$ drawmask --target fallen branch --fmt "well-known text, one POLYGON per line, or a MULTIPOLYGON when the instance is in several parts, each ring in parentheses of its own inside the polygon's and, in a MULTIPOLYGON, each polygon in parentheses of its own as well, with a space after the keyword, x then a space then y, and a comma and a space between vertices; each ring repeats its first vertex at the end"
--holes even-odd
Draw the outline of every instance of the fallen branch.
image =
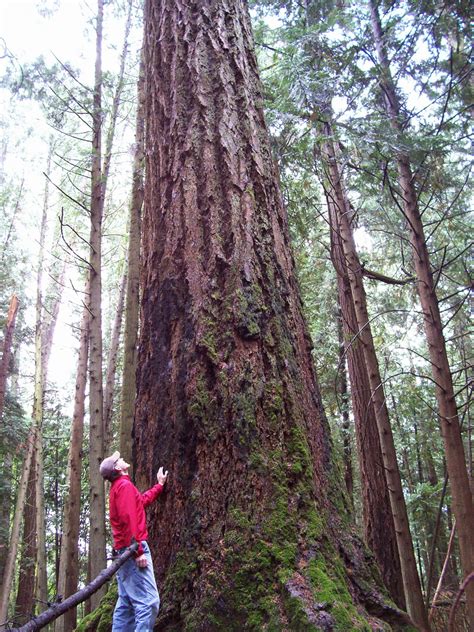
POLYGON ((12 629, 11 632, 34 632, 41 629, 64 613, 87 599, 94 593, 115 574, 118 570, 134 553, 139 545, 135 542, 117 557, 109 567, 100 572, 98 576, 85 587, 61 602, 54 603, 50 608, 31 620, 22 627, 12 629))

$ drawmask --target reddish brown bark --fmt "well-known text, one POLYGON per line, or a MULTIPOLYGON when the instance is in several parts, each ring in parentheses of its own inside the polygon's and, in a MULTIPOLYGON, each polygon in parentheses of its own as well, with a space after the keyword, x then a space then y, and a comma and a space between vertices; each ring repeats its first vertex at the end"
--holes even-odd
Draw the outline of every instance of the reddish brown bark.
POLYGON ((337 200, 333 197, 338 186, 331 188, 327 195, 331 232, 331 255, 337 274, 338 295, 342 316, 342 323, 344 335, 344 350, 347 356, 355 430, 361 481, 365 541, 373 552, 385 583, 394 601, 402 608, 406 607, 396 536, 389 495, 383 465, 383 461, 369 381, 362 345, 358 337, 358 327, 347 268, 347 262, 343 252, 338 220, 337 200))
POLYGON ((353 476, 351 428, 349 410, 349 396, 346 367, 346 350, 344 341, 343 320, 343 315, 339 304, 337 324, 339 347, 339 361, 338 365, 339 369, 337 391, 340 399, 339 406, 341 410, 344 463, 344 479, 346 484, 346 488, 353 507, 353 476))
POLYGON ((14 294, 11 298, 6 323, 2 351, 2 357, 0 363, 0 419, 2 418, 8 372, 11 355, 11 351, 16 317, 18 310, 19 303, 17 298, 14 294))
POLYGON ((332 205, 332 210, 337 217, 337 226, 347 270, 357 327, 358 337, 361 343, 366 370, 370 387, 370 397, 375 415, 388 491, 396 536, 405 596, 408 612, 420 629, 429 630, 430 628, 421 590, 412 541, 391 426, 385 399, 383 386, 371 331, 364 285, 359 261, 351 228, 352 212, 344 187, 338 164, 337 146, 334 142, 331 124, 327 122, 322 125, 322 131, 324 135, 323 154, 329 186, 327 193, 332 205))
MULTIPOLYGON (((474 507, 460 427, 451 371, 449 364, 439 307, 422 220, 418 206, 418 198, 411 166, 409 153, 403 149, 395 153, 403 208, 409 232, 417 281, 416 285, 423 313, 423 322, 431 363, 432 373, 436 386, 439 420, 443 440, 452 496, 452 507, 456 520, 463 573, 464 578, 474 571, 474 539, 473 535, 474 515, 474 507)), ((399 146, 403 148, 400 114, 400 105, 391 73, 381 24, 376 2, 371 0, 370 5, 372 24, 380 71, 380 82, 383 89, 385 107, 392 127, 397 137, 399 146)), ((470 582, 466 590, 467 606, 471 627, 474 627, 474 582, 470 582)))
MULTIPOLYGON (((142 314, 138 363, 138 388, 135 431, 135 456, 138 485, 143 488, 161 463, 171 470, 168 494, 151 509, 149 530, 160 583, 164 581, 162 610, 156 629, 244 630, 252 620, 255 628, 292 629, 335 625, 333 615, 316 603, 320 583, 311 579, 310 568, 327 577, 339 568, 335 584, 346 588, 351 581, 343 566, 356 563, 349 539, 339 533, 339 516, 345 515, 343 486, 333 466, 332 447, 313 368, 311 344, 302 315, 284 211, 262 111, 262 101, 248 13, 243 1, 220 0, 157 3, 150 0, 146 6, 145 35, 147 166, 143 228, 142 314)), ((363 600, 354 582, 350 587, 355 602, 363 600)), ((346 601, 344 612, 355 612, 346 601)))

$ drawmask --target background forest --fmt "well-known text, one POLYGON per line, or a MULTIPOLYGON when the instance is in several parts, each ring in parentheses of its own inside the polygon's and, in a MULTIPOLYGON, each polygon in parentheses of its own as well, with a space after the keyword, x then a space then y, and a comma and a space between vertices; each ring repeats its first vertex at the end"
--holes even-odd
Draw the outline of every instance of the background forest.
MULTIPOLYGON (((284 203, 304 312, 312 343, 312 356, 339 472, 342 517, 369 549, 389 598, 422 629, 444 630, 462 581, 474 570, 472 506, 472 341, 469 336, 472 307, 472 195, 469 188, 472 165, 473 78, 469 3, 463 0, 325 1, 262 0, 249 2, 266 121, 284 203)), ((144 127, 151 130, 145 103, 146 64, 141 56, 144 8, 138 0, 111 0, 94 3, 31 0, 23 17, 8 1, 1 6, 0 47, 0 328, 2 332, 0 363, 0 630, 25 623, 59 595, 71 595, 107 565, 104 492, 96 464, 116 446, 136 465, 134 418, 137 335, 148 321, 139 321, 140 232, 145 157, 153 150, 144 141, 144 127)), ((252 308, 253 296, 242 294, 248 316, 240 328, 246 341, 258 336, 262 310, 252 308)), ((456 630, 468 630, 474 607, 473 581, 457 607, 456 630)), ((263 607, 242 629, 273 630, 263 607)), ((333 628, 292 626, 288 629, 367 629, 334 618, 333 628)), ((76 628, 75 611, 55 622, 57 632, 76 628)), ((98 607, 101 591, 76 612, 79 620, 98 607)), ((323 603, 339 600, 327 586, 317 594, 323 603)), ((203 334, 201 344, 212 357, 214 342, 203 334)))

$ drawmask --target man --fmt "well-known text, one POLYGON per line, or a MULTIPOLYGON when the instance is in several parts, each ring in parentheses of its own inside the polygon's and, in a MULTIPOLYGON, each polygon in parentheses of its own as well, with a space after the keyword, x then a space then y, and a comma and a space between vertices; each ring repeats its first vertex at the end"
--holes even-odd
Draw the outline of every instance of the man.
POLYGON ((146 524, 145 508, 153 502, 162 491, 167 479, 168 472, 163 473, 163 467, 159 468, 157 475, 158 484, 141 494, 131 481, 128 475, 129 464, 123 459, 118 451, 111 456, 103 460, 100 466, 100 474, 111 483, 109 501, 110 519, 115 550, 120 553, 136 539, 139 545, 134 558, 129 559, 118 571, 118 598, 113 617, 113 632, 151 632, 158 614, 160 601, 153 570, 153 565, 149 547, 147 543, 148 535, 146 524))

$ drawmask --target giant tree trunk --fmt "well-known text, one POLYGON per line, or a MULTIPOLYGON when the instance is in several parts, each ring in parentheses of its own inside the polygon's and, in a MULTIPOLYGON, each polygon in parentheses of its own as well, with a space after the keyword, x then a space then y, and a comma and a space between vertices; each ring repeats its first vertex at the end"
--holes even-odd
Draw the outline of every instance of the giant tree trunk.
POLYGON ((331 255, 337 275, 338 294, 342 317, 342 324, 344 336, 344 350, 347 356, 355 430, 361 479, 365 541, 373 552, 384 580, 394 601, 403 609, 406 605, 397 542, 387 483, 384 471, 382 455, 371 391, 362 345, 358 337, 358 327, 347 267, 347 261, 344 255, 339 227, 337 205, 343 202, 337 200, 336 194, 340 189, 335 182, 327 192, 331 235, 331 255))
POLYGON ((141 229, 141 211, 143 203, 144 141, 144 93, 143 54, 142 56, 137 91, 137 109, 135 139, 135 148, 130 208, 127 280, 127 288, 125 312, 124 350, 121 400, 120 453, 126 461, 132 463, 132 433, 136 392, 136 374, 139 304, 140 233, 141 229))
MULTIPOLYGON (((68 492, 64 505, 64 513, 58 581, 58 594, 65 598, 75 593, 78 587, 79 568, 78 545, 80 526, 81 494, 81 479, 84 419, 85 409, 85 394, 87 379, 87 372, 89 337, 89 311, 86 304, 83 310, 75 389, 74 407, 68 461, 68 492)), ((55 632, 67 632, 74 629, 76 625, 76 607, 67 612, 55 622, 55 632)))
MULTIPOLYGON (((452 496, 452 507, 455 516, 464 578, 474 571, 474 539, 473 535, 474 515, 474 507, 465 458, 453 385, 452 375, 449 364, 439 307, 422 220, 418 206, 418 198, 410 162, 410 156, 404 148, 396 152, 396 158, 403 208, 409 231, 417 280, 417 288, 423 313, 424 328, 427 341, 432 372, 435 383, 439 417, 452 496)), ((370 5, 373 31, 380 71, 380 80, 383 91, 385 106, 391 124, 399 141, 396 146, 403 148, 399 101, 391 74, 383 33, 376 3, 371 0, 370 5)), ((474 628, 474 582, 470 582, 466 589, 467 608, 471 625, 474 628)))
POLYGON ((289 243, 287 224, 262 113, 262 99, 247 8, 241 0, 193 0, 183 3, 147 1, 145 29, 145 73, 147 104, 147 169, 143 231, 142 320, 138 364, 138 389, 135 429, 135 460, 138 485, 145 487, 161 463, 170 469, 169 492, 150 509, 149 531, 164 602, 156 630, 201 630, 322 629, 358 627, 367 618, 362 609, 358 615, 353 604, 363 602, 362 571, 346 524, 347 502, 339 475, 314 373, 309 336, 304 322, 289 243))
POLYGON ((356 250, 351 227, 352 212, 343 188, 342 177, 338 166, 337 155, 330 123, 324 123, 322 129, 325 139, 323 146, 323 154, 330 186, 329 194, 333 213, 337 215, 337 226, 347 270, 357 326, 358 336, 361 343, 370 389, 370 399, 372 400, 380 443, 381 451, 395 529, 407 608, 415 623, 423 630, 430 629, 421 589, 409 526, 407 511, 403 493, 391 427, 379 367, 372 336, 360 264, 356 250))
MULTIPOLYGON (((89 341, 89 359, 90 441, 89 465, 90 497, 89 569, 91 577, 96 577, 106 564, 105 537, 105 495, 104 482, 99 471, 99 465, 104 456, 103 410, 102 345, 101 284, 101 250, 104 189, 102 178, 101 159, 102 114, 101 103, 102 81, 101 51, 102 43, 103 0, 98 0, 96 31, 96 56, 93 119, 91 202, 90 267, 90 293, 89 302, 90 318, 89 341)), ((104 592, 103 588, 91 597, 90 604, 91 608, 95 608, 104 592)))
POLYGON ((12 343, 16 317, 19 304, 18 299, 14 294, 11 298, 6 323, 2 351, 2 357, 0 363, 0 421, 2 418, 3 411, 6 389, 6 385, 11 354, 12 343))

